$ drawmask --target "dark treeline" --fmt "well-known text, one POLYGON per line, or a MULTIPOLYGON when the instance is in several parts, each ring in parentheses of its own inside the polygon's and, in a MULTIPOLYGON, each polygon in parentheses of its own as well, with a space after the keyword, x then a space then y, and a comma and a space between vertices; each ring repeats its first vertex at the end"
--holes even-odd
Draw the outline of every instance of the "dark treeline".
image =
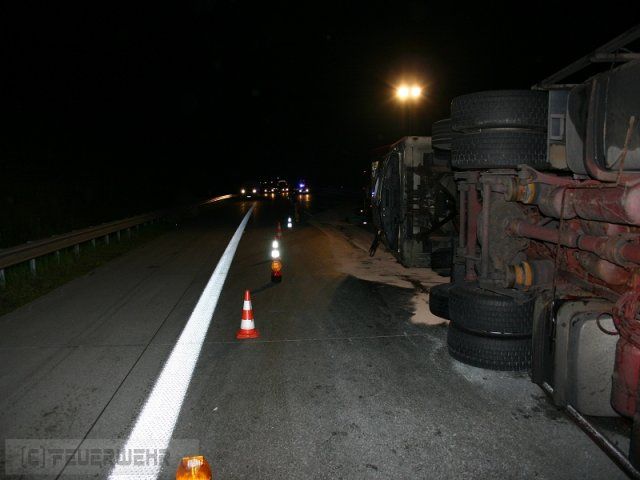
MULTIPOLYGON (((78 165, 71 169, 54 164, 33 166, 4 164, 0 172, 0 248, 6 247, 85 227, 167 207, 192 202, 223 191, 214 181, 207 186, 181 182, 179 177, 171 179, 152 170, 147 174, 127 170, 126 165, 110 165, 112 171, 96 166, 97 161, 87 161, 85 165, 78 165)), ((109 168, 109 162, 104 160, 105 165, 109 168)))

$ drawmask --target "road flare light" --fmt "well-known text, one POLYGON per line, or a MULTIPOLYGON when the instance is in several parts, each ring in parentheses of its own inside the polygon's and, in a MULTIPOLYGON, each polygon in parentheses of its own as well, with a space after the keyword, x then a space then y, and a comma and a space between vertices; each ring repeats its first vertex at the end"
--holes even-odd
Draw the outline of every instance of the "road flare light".
POLYGON ((275 239, 272 243, 271 258, 272 258, 271 267, 271 278, 272 282, 276 283, 280 282, 282 278, 281 275, 282 264, 280 254, 279 244, 279 240, 275 239))
POLYGON ((213 480, 211 469, 206 459, 202 456, 186 456, 188 457, 183 457, 179 464, 176 474, 176 480, 213 480))
POLYGON ((282 278, 282 272, 281 274, 282 267, 282 263, 280 259, 276 259, 272 260, 271 265, 271 280, 273 283, 277 283, 281 282, 282 278))

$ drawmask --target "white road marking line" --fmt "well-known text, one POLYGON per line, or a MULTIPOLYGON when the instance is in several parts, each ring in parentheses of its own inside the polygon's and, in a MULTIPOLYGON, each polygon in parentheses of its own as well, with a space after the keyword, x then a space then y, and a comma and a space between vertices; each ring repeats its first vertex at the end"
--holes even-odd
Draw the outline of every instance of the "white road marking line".
MULTIPOLYGON (((233 258, 252 211, 253 205, 246 214, 226 248, 163 368, 123 448, 123 452, 130 452, 137 448, 162 450, 168 448, 176 423, 208 329, 233 258)), ((124 476, 131 478, 155 480, 160 473, 161 465, 126 465, 116 464, 108 478, 115 479, 124 476)))

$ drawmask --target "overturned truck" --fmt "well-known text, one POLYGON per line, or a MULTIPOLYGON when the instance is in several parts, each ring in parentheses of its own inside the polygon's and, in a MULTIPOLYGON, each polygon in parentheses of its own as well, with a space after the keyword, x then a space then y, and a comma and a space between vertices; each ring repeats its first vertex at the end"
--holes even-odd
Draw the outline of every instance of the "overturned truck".
POLYGON ((373 222, 377 230, 376 242, 381 239, 403 265, 410 267, 429 267, 444 275, 449 275, 456 233, 457 220, 456 188, 448 156, 443 157, 432 145, 431 138, 422 136, 403 137, 392 145, 376 150, 372 163, 371 200, 373 222))
POLYGON ((451 283, 433 289, 439 314, 443 315, 442 298, 447 298, 446 314, 451 321, 447 336, 450 356, 471 365, 500 370, 529 370, 533 380, 549 392, 557 406, 565 407, 580 422, 587 416, 622 416, 634 419, 629 458, 624 457, 606 439, 591 429, 594 436, 632 476, 640 462, 640 418, 638 396, 640 359, 640 60, 637 55, 617 51, 640 35, 638 27, 530 90, 492 91, 463 95, 452 100, 450 119, 438 123, 438 130, 447 125, 452 164, 459 194, 459 235, 451 283), (606 59, 617 66, 578 84, 559 83, 568 75, 573 75, 583 66, 606 59))

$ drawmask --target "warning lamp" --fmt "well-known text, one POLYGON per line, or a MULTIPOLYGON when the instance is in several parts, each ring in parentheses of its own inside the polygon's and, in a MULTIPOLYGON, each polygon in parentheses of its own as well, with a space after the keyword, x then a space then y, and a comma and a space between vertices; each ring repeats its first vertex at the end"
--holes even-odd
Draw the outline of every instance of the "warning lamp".
POLYGON ((275 248, 274 248, 271 253, 271 257, 274 259, 278 259, 280 258, 280 254, 279 249, 275 248))
POLYGON ((271 280, 273 283, 277 283, 281 282, 282 278, 282 264, 280 260, 278 259, 274 259, 271 264, 271 280))
POLYGON ((277 249, 279 248, 279 244, 278 240, 273 240, 272 245, 272 249, 277 249))
POLYGON ((176 474, 176 480, 212 480, 212 474, 211 469, 206 459, 202 456, 186 456, 188 457, 183 457, 179 464, 176 474))
POLYGON ((292 223, 290 220, 287 224, 287 228, 291 229, 292 227, 292 223))

